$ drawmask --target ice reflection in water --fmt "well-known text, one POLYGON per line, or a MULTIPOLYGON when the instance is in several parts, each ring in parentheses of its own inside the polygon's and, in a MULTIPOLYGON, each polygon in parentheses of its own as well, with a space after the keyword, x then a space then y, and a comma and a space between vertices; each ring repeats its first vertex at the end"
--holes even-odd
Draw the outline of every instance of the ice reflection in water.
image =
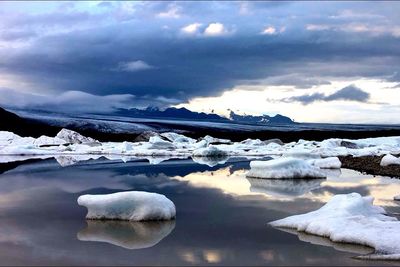
POLYGON ((175 226, 175 221, 158 221, 140 222, 118 221, 113 220, 109 221, 97 220, 88 220, 86 228, 78 232, 77 237, 80 241, 84 241, 105 242, 128 249, 140 249, 152 247, 158 243, 171 233, 175 226))
POLYGON ((245 177, 251 183, 250 191, 256 193, 260 193, 272 196, 294 197, 301 196, 311 191, 320 187, 322 182, 326 179, 261 179, 245 177))
POLYGON ((299 240, 313 244, 318 245, 335 248, 333 249, 340 251, 348 252, 361 255, 365 255, 375 252, 374 248, 373 248, 366 246, 359 245, 346 243, 340 243, 331 241, 329 238, 314 235, 308 234, 304 232, 299 232, 295 230, 291 229, 281 228, 275 228, 288 233, 293 234, 298 236, 299 240))

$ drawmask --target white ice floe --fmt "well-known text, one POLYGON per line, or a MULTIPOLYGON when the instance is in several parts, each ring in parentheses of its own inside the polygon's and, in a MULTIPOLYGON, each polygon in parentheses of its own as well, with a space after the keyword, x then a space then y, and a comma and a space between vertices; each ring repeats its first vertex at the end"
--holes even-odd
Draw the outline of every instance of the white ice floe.
POLYGON ((398 158, 390 154, 387 154, 381 159, 380 166, 385 167, 391 165, 400 165, 400 158, 398 158))
POLYGON ((216 166, 217 165, 226 163, 229 158, 228 156, 207 157, 200 157, 192 156, 192 160, 197 163, 209 166, 210 167, 216 166))
POLYGON ((174 149, 175 147, 173 143, 169 141, 164 140, 158 136, 153 136, 151 137, 150 137, 149 141, 150 147, 149 145, 148 149, 174 149))
POLYGON ((217 138, 207 135, 201 139, 204 140, 209 144, 228 144, 232 143, 232 141, 228 139, 223 139, 217 138))
POLYGON ((312 159, 308 161, 312 165, 322 169, 340 169, 341 167, 341 163, 338 157, 327 157, 329 158, 316 159, 312 159))
POLYGON ((316 153, 311 153, 313 152, 309 149, 301 148, 302 149, 296 148, 294 149, 290 149, 287 151, 283 153, 283 157, 290 157, 304 159, 316 159, 320 158, 320 155, 316 153))
POLYGON ((305 214, 292 216, 269 223, 274 227, 289 228, 308 233, 329 238, 333 242, 351 243, 368 246, 375 249, 374 253, 360 256, 361 258, 376 259, 400 260, 400 222, 394 217, 387 216, 385 211, 382 207, 374 206, 372 197, 363 197, 357 193, 336 195, 331 198, 329 202, 319 209, 305 214))
POLYGON ((165 133, 161 133, 160 136, 161 136, 176 144, 192 144, 196 143, 196 140, 192 138, 184 136, 185 135, 175 133, 173 132, 167 132, 165 133))
POLYGON ((68 143, 76 144, 87 143, 93 143, 98 142, 98 141, 92 138, 83 136, 80 134, 74 131, 66 129, 62 129, 56 136, 56 138, 61 139, 68 143))
POLYGON ((86 218, 89 219, 98 219, 121 220, 137 221, 160 220, 170 220, 175 218, 176 214, 175 206, 173 202, 163 195, 159 194, 139 191, 130 191, 128 192, 121 192, 103 195, 85 195, 81 196, 77 199, 79 205, 87 207, 88 211, 86 218))
POLYGON ((250 164, 251 169, 245 176, 252 178, 277 179, 281 179, 286 178, 290 179, 295 178, 324 178, 326 177, 320 169, 310 164, 308 161, 301 159, 289 157, 281 157, 283 158, 274 159, 266 161, 251 161, 250 164))

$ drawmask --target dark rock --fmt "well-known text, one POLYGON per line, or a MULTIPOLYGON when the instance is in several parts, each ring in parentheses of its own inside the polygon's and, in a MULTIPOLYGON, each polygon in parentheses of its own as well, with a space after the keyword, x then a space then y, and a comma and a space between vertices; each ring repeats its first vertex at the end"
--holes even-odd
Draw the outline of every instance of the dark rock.
POLYGON ((341 141, 340 146, 352 149, 355 149, 359 148, 358 145, 352 142, 346 141, 341 141))
POLYGON ((145 131, 143 132, 134 139, 134 142, 148 142, 150 138, 150 137, 154 136, 158 136, 159 134, 155 132, 151 131, 145 131))

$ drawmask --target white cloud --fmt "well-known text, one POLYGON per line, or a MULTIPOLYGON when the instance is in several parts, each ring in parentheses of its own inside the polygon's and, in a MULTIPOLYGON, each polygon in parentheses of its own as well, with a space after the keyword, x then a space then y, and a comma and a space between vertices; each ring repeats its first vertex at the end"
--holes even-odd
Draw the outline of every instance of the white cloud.
POLYGON ((265 28, 261 33, 261 34, 266 35, 272 35, 277 34, 277 31, 275 27, 269 26, 265 28))
POLYGON ((55 95, 40 95, 28 93, 24 93, 9 89, 0 88, 0 105, 5 107, 14 108, 20 108, 55 110, 62 112, 70 112, 77 113, 94 112, 107 113, 112 111, 117 108, 127 108, 131 107, 134 99, 136 100, 135 96, 130 94, 117 94, 101 96, 99 95, 95 95, 80 91, 69 91, 55 95))
POLYGON ((322 24, 310 24, 306 25, 306 30, 311 31, 319 31, 328 30, 332 28, 333 27, 328 25, 322 24))
POLYGON ((228 34, 229 32, 223 24, 218 22, 216 23, 210 23, 205 30, 204 33, 205 36, 220 36, 228 34))
POLYGON ((306 30, 311 31, 325 31, 329 30, 341 32, 356 33, 364 33, 369 34, 373 36, 378 36, 386 34, 391 35, 394 37, 400 37, 400 26, 375 25, 364 23, 349 23, 345 24, 336 25, 318 24, 310 24, 306 25, 306 30))
POLYGON ((112 69, 114 71, 115 71, 134 72, 146 70, 155 68, 155 67, 141 60, 135 60, 137 61, 121 62, 119 63, 117 67, 112 69))
POLYGON ((240 2, 239 5, 239 14, 242 15, 249 15, 251 13, 250 10, 249 6, 249 2, 240 2))
POLYGON ((181 17, 181 7, 175 4, 170 4, 168 7, 168 9, 166 11, 158 13, 157 16, 157 17, 162 18, 172 18, 176 19, 181 17))
POLYGON ((186 34, 198 34, 201 26, 203 25, 200 23, 193 23, 191 24, 190 24, 182 28, 181 27, 181 32, 185 33, 186 34))

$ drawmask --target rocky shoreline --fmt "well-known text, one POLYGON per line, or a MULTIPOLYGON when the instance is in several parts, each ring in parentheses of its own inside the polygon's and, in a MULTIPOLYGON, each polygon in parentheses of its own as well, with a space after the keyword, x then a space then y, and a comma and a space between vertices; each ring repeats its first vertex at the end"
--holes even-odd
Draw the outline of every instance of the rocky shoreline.
POLYGON ((347 156, 340 156, 339 158, 342 164, 342 167, 359 171, 368 174, 375 175, 388 176, 398 178, 400 178, 400 165, 391 165, 383 167, 379 165, 384 155, 379 156, 363 156, 359 157, 347 156))

